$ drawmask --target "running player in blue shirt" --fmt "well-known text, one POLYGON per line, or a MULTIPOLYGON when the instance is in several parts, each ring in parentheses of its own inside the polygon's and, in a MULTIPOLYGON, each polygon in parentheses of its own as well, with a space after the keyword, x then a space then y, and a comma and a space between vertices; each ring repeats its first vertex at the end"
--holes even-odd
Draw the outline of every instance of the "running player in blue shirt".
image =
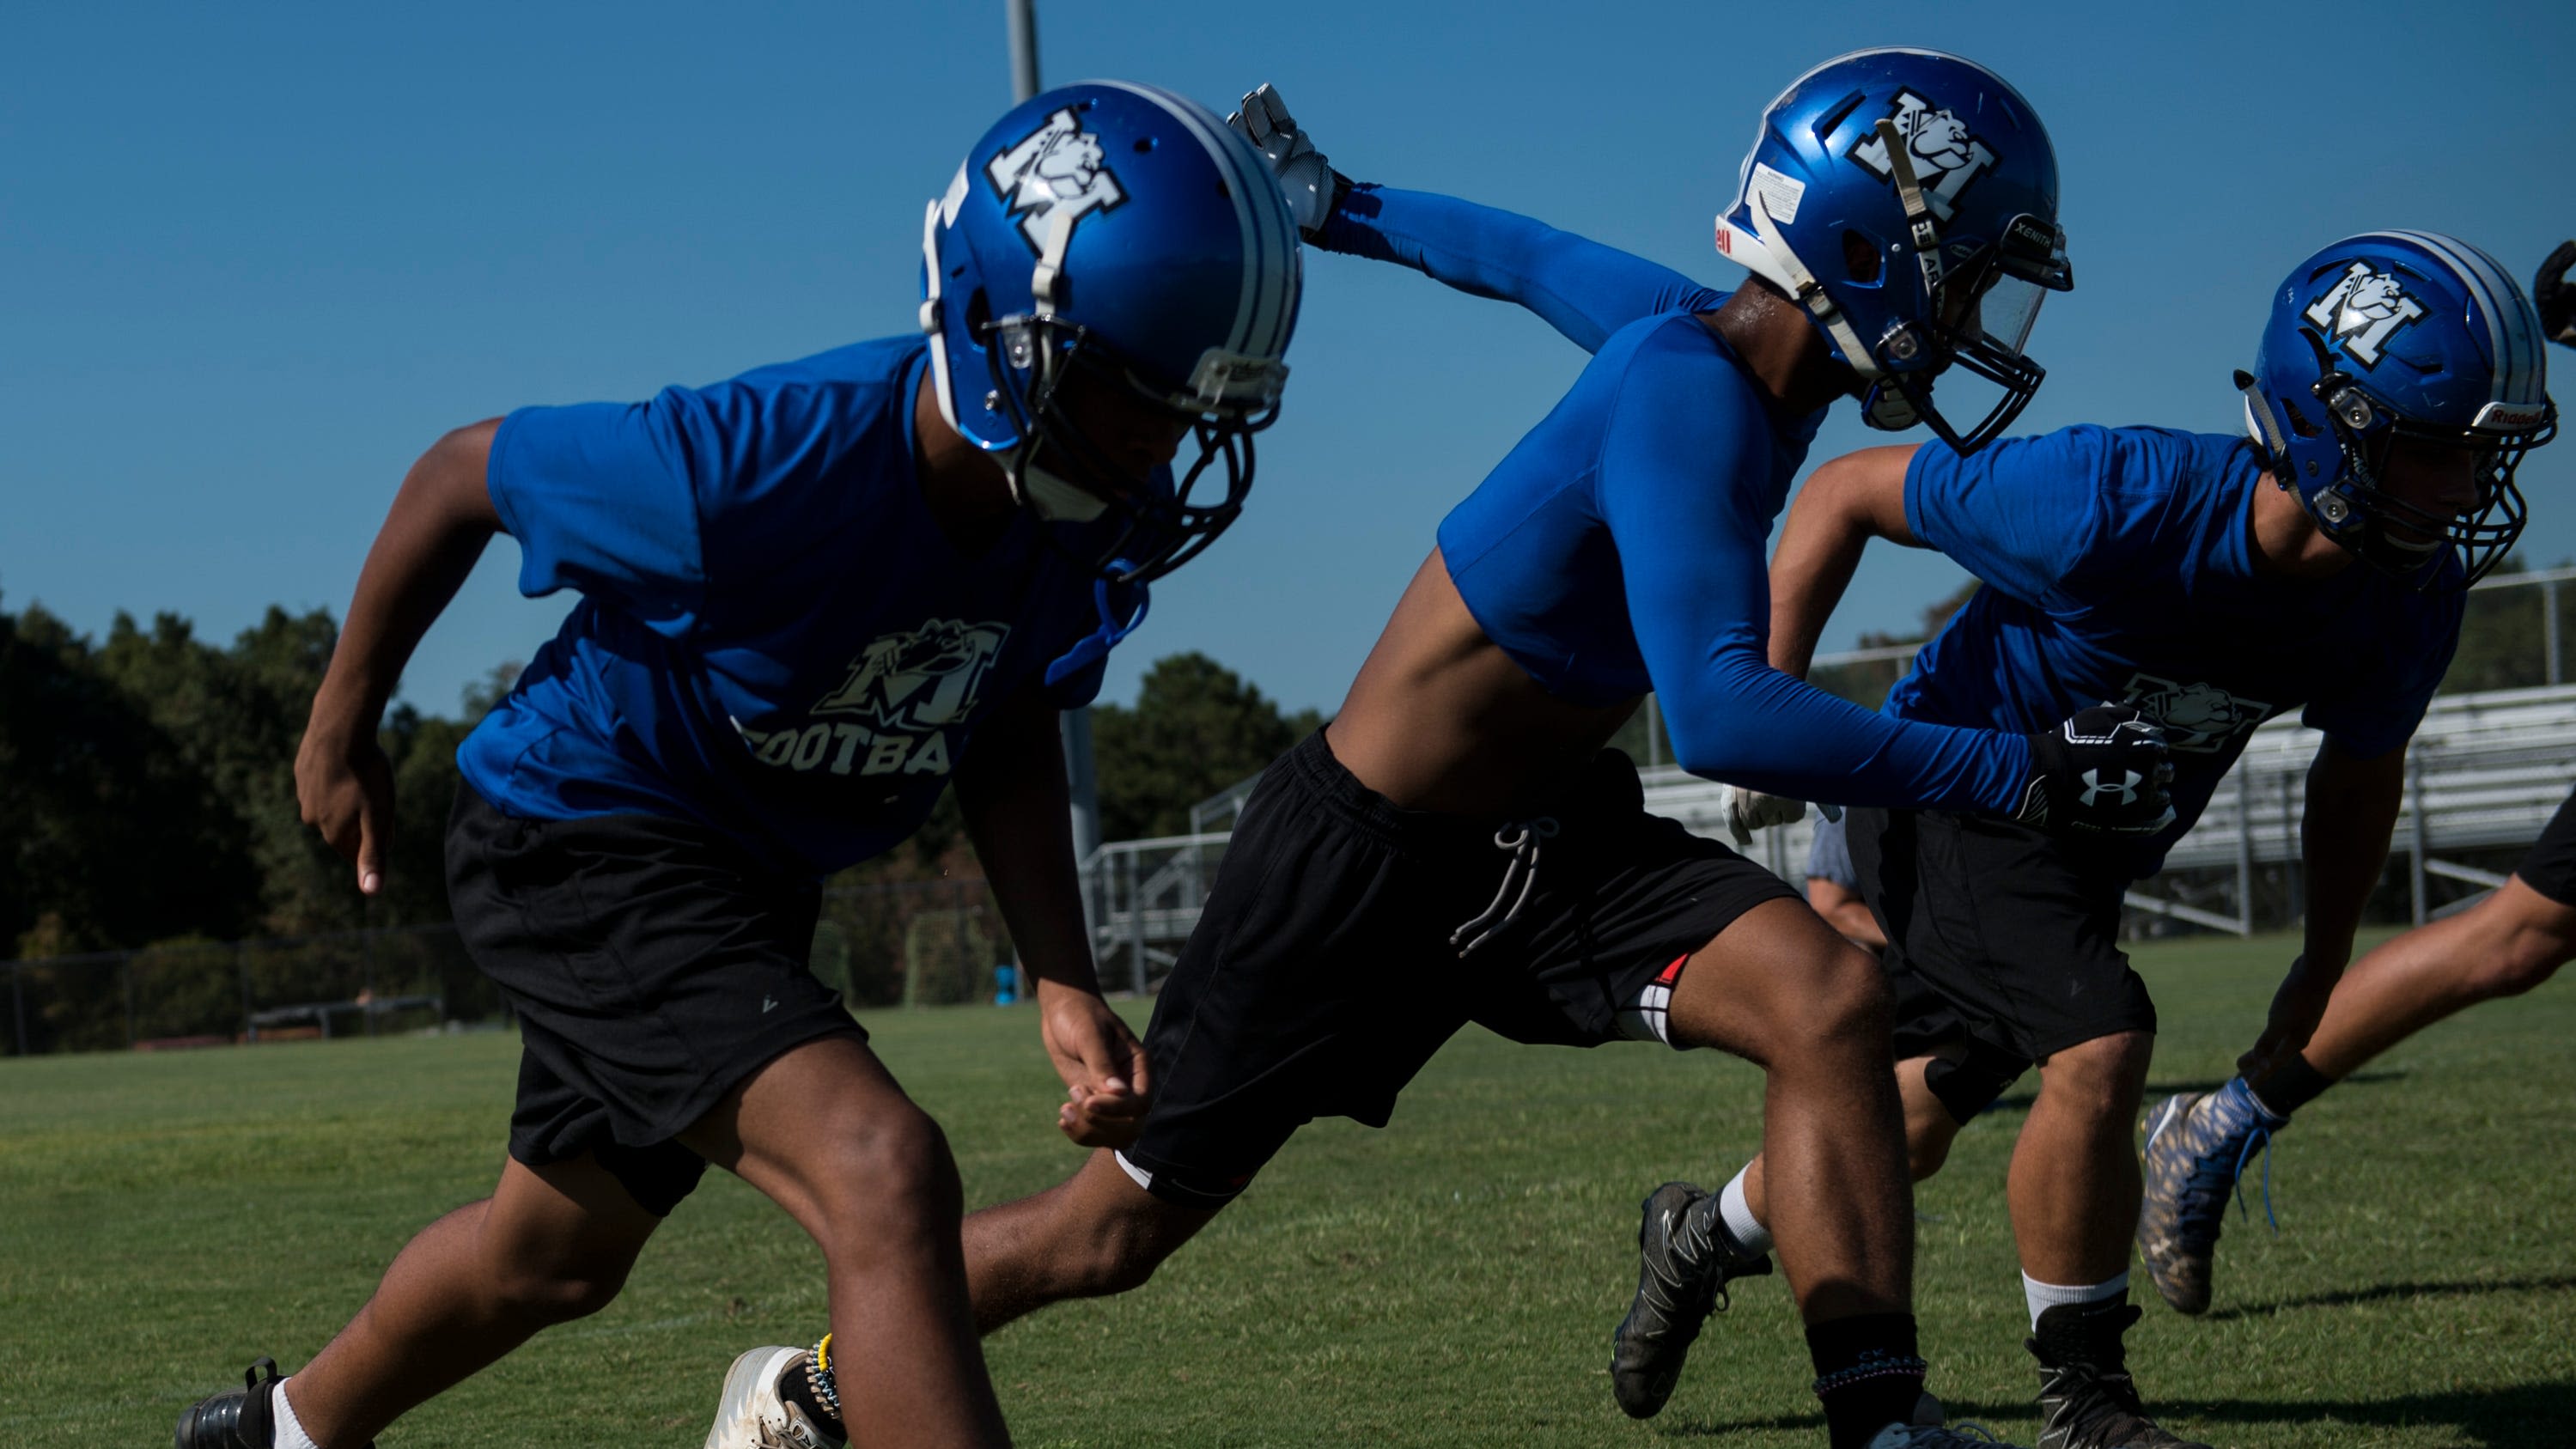
MULTIPOLYGON (((2403 750, 2457 642, 2460 589, 2510 548, 2523 513, 2512 470, 2550 432, 2530 306, 2482 253, 2444 238, 2403 234, 2352 239, 2309 260, 2285 288, 2247 397, 2255 441, 2141 429, 2074 429, 1965 456, 1939 448, 1874 450, 1820 468, 1792 515, 1774 571, 1772 662, 1801 674, 1823 620, 1871 535, 1943 548, 1988 582, 1890 697, 1892 717, 2016 727, 2086 698, 2126 698, 2163 724, 2176 750, 2178 822, 2142 845, 2048 840, 2010 823, 1940 811, 1857 811, 1871 842, 1861 872, 1883 915, 1898 897, 1895 958, 1908 1135, 1919 1172, 1935 1171, 1956 1128, 2044 1056, 2043 1093, 2016 1167, 2015 1203, 2052 1437, 2077 1445, 2175 1442, 2146 1419, 2127 1382, 2119 1345, 2133 1163, 2127 1135, 2152 1033, 2153 1008, 2113 942, 2120 894, 2198 814, 2255 723, 2298 705, 2330 736, 2311 798, 2310 952, 2286 984, 2264 1051, 2311 1028, 2385 851, 2403 750), (2055 1006, 2071 968, 2081 1009, 2055 1006), (2369 372, 2386 353, 2406 368, 2369 372)), ((1346 207, 1380 209, 1369 231, 1383 254, 1461 273, 1456 284, 1528 304, 1588 350, 1691 285, 1659 267, 1592 256, 1589 243, 1442 198, 1362 190, 1346 207)), ((1727 1277, 1768 1270, 1759 1164, 1714 1198, 1673 1183, 1648 1200, 1648 1275, 1622 1337, 1623 1359, 1642 1319, 1673 1322, 1657 1356, 1672 1364, 1727 1277), (1659 1281, 1655 1228, 1674 1200, 1690 1203, 1678 1258, 1690 1283, 1659 1281)))
MULTIPOLYGON (((1887 930, 1905 1118, 1917 1175, 1937 1171, 1956 1132, 2034 1064, 2043 1081, 2014 1153, 2009 1196, 2041 1380, 2042 1442, 2074 1449, 2168 1449, 2182 1442, 2147 1416, 2125 1367, 2127 1269, 2141 1183, 2132 1134, 2157 1026, 2153 1001, 2117 946, 2122 897, 2199 813, 2256 724, 2294 707, 2327 736, 2311 775, 2305 826, 2306 950, 2283 982, 2259 1052, 2306 1040, 2346 960, 2400 802, 2405 748, 2456 647, 2465 586, 2500 560, 2523 524, 2514 467, 2551 429, 2536 317, 2516 286, 2483 252, 2428 232, 2351 237, 2302 262, 2279 291, 2253 374, 2241 378, 2251 438, 2087 426, 1999 444, 1971 458, 1938 448, 1865 450, 1817 469, 1791 510, 1773 566, 1772 662, 1798 675, 1868 539, 1943 550, 1985 583, 1897 684, 1885 708, 1895 718, 2009 729, 2091 699, 2123 700, 2162 724, 2174 757, 2176 822, 2142 843, 2080 842, 1946 809, 1854 808, 1848 841, 1867 899, 1887 930)), ((1710 1282, 1767 1268, 1770 1163, 1757 1158, 1717 1198, 1710 1282)))
MULTIPOLYGON (((2142 1257, 2160 1294, 2177 1310, 2196 1315, 2210 1306, 2212 1260, 2226 1202, 2251 1151, 2288 1125, 2291 1115, 2368 1061, 2423 1028, 2477 1003, 2533 990, 2576 955, 2576 796, 2570 796, 2504 884, 2467 911, 2399 936, 2368 953, 2337 981, 2311 1036, 2271 1028, 2239 1059, 2240 1074, 2214 1093, 2171 1096, 2149 1113, 2145 1160, 2146 1186, 2138 1233, 2142 1257)), ((2567 241, 2543 261, 2532 292, 2543 333, 2557 343, 2576 348, 2576 241, 2567 241)))
MULTIPOLYGON (((1975 446, 2001 428, 2041 376, 2019 350, 2031 306, 2066 275, 2055 220, 2054 152, 2022 98, 1981 66, 1926 51, 1867 51, 1802 76, 1769 110, 1727 222, 1730 254, 1763 257, 1758 284, 1721 294, 1522 220, 1411 193, 1343 188, 1264 92, 1248 98, 1242 122, 1266 143, 1310 236, 1330 249, 1406 261, 1455 286, 1556 309, 1536 270, 1555 262, 1641 306, 1642 321, 1589 336, 1599 354, 1565 399, 1451 515, 1332 723, 1270 768, 1246 806, 1208 903, 1159 1000, 1147 1041, 1156 1083, 1139 1137, 1048 1192, 970 1216, 965 1238, 978 1325, 988 1330, 1057 1300, 1130 1290, 1225 1207, 1305 1121, 1336 1114, 1383 1127, 1405 1085, 1448 1037, 1472 1020, 1518 1041, 1588 1046, 1623 1037, 1724 1048, 1765 1066, 1767 1121, 1783 1151, 1784 1272, 1799 1295, 1834 1449, 1956 1443, 1924 1410, 1911 1304, 1910 1209, 1879 972, 1761 866, 1644 812, 1634 765, 1603 745, 1651 689, 1664 703, 1679 760, 1692 771, 1778 792, 2044 818, 2057 829, 2151 830, 2162 824, 2161 745, 2124 710, 2092 710, 2077 729, 1956 727, 1873 715, 1767 667, 1763 542, 1825 407, 1856 392, 1882 427, 1927 422, 1953 446, 1975 446), (1932 379, 1950 365, 1990 376, 2004 394, 1984 418, 1956 426, 1935 403, 1932 379), (2086 775, 2132 782, 2128 796, 2087 787, 2086 775)), ((752 1425, 719 1421, 710 1449, 757 1446, 752 1425)), ((1622 1372, 1661 1405, 1651 1361, 1622 1372)))
MULTIPOLYGON (((546 1327, 599 1310, 710 1160, 744 1178, 796 1217, 824 1252, 834 1331, 867 1375, 796 1379, 789 1400, 875 1444, 999 1446, 1008 1440, 974 1332, 959 1244, 960 1184, 940 1129, 898 1088, 838 999, 807 970, 823 875, 887 850, 916 831, 949 781, 1040 1001, 1045 1045, 1075 1096, 1065 1127, 1081 1141, 1125 1140, 1149 1082, 1136 1042, 1100 998, 1080 911, 1056 718, 1096 692, 1107 650, 1143 614, 1145 584, 1201 549, 1234 517, 1252 480, 1252 434, 1275 416, 1300 289, 1299 238, 1262 157, 1202 106, 1158 89, 1105 82, 1056 90, 1018 106, 980 140, 924 218, 923 335, 863 343, 635 404, 530 408, 449 434, 413 467, 368 560, 297 762, 303 813, 377 890, 393 803, 376 724, 405 661, 495 532, 519 542, 523 591, 581 596, 559 632, 459 751, 465 780, 449 824, 449 893, 464 942, 515 1007, 525 1047, 507 1159, 494 1195, 448 1214, 409 1243, 360 1314, 291 1381, 269 1375, 195 1405, 179 1421, 178 1449, 348 1449, 546 1327)), ((819 1443, 790 1424, 773 1443, 819 1443)))

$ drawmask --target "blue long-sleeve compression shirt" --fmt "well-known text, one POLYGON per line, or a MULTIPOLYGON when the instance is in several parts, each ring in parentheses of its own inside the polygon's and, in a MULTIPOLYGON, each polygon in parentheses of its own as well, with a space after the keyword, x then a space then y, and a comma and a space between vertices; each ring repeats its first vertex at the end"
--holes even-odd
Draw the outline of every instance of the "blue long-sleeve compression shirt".
POLYGON ((1767 537, 1823 414, 1782 422, 1730 347, 1696 317, 1726 297, 1666 268, 1513 214, 1424 193, 1356 187, 1324 229, 1326 249, 1402 263, 1463 291, 1524 305, 1596 356, 1567 396, 1441 524, 1438 540, 1453 583, 1487 635, 1552 694, 1593 706, 1658 693, 1679 763, 1694 773, 1784 794, 1845 804, 1916 805, 2008 813, 2018 805, 2031 765, 2021 736, 1902 720, 1865 710, 1768 667, 1767 537))

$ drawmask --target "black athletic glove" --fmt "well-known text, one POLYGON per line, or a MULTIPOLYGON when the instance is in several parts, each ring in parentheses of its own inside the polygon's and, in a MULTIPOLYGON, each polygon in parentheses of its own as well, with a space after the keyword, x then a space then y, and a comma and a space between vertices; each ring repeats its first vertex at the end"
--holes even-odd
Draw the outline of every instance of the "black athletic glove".
POLYGON ((2576 282, 2570 282, 2570 268, 2576 268, 2576 240, 2564 241, 2544 260, 2534 282, 2533 299, 2546 335, 2560 344, 2576 347, 2576 282))
POLYGON ((2155 835, 2177 819, 2168 788, 2172 775, 2162 726, 2130 707, 2106 704, 2081 710, 2054 729, 2027 736, 2034 769, 2015 819, 2062 834, 2155 835))

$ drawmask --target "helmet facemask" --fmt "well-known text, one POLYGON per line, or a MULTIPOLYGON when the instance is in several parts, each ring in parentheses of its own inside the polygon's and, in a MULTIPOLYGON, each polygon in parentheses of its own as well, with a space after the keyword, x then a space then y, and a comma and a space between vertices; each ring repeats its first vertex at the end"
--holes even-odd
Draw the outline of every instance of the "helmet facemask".
POLYGON ((1909 249, 1920 271, 1926 308, 1922 320, 1895 322, 1870 351, 1871 365, 1859 365, 1865 422, 1890 432, 1923 423, 1960 455, 1971 454, 2001 435, 2021 413, 2045 379, 2045 369, 2022 351, 2048 292, 2071 290, 2072 282, 2060 229, 2029 213, 2012 216, 1996 239, 1979 245, 1949 242, 1958 259, 1945 266, 1940 225, 1921 190, 1903 139, 1892 120, 1882 118, 1877 127, 1909 224, 1909 249), (1935 379, 1954 368, 1993 386, 1997 393, 1974 426, 1961 433, 1934 400, 1935 379))
MULTIPOLYGON (((1093 330, 1057 315, 1014 315, 993 321, 970 318, 985 352, 993 399, 1018 441, 996 453, 1016 500, 1050 521, 1115 520, 1099 542, 1086 538, 1081 563, 1116 584, 1150 581, 1175 569, 1202 551, 1237 518, 1254 481, 1254 435, 1277 420, 1278 384, 1287 369, 1274 362, 1233 400, 1156 384, 1093 330), (1198 448, 1167 493, 1157 486, 1152 467, 1141 473, 1121 463, 1086 428, 1067 392, 1079 397, 1113 397, 1181 430, 1198 448), (1068 491, 1097 506, 1087 513, 1065 507, 1068 491)), ((1233 359, 1228 376, 1253 377, 1241 359, 1233 359)), ((1227 370, 1223 360, 1202 363, 1201 374, 1227 370)), ((1052 528, 1045 531, 1057 547, 1068 543, 1052 528)))
MULTIPOLYGON (((2450 580, 2463 589, 2491 572, 2510 550, 2527 523, 2527 507, 2514 478, 2524 454, 2554 437, 2556 418, 2554 403, 2524 426, 2457 427, 2407 418, 2370 392, 2356 379, 2332 366, 2323 346, 2311 336, 2321 373, 2310 389, 2335 439, 2341 462, 2339 476, 2321 488, 2296 490, 2320 528, 2367 563, 2424 591, 2450 580), (2401 440, 2475 452, 2473 507, 2446 516, 2398 497, 2385 483, 2391 450, 2401 440), (2460 566, 2455 576, 2441 567, 2445 544, 2460 566)), ((2306 431, 2315 425, 2294 408, 2292 426, 2306 431)))

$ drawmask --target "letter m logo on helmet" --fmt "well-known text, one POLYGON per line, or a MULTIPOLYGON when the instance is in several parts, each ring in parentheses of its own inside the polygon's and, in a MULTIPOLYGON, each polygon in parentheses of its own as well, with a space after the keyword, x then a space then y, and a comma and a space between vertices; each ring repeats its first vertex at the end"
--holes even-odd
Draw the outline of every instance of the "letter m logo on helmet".
POLYGON ((2300 262, 2276 290, 2252 371, 2237 374, 2249 434, 2274 476, 2294 490, 2320 530, 2363 560, 2423 590, 2464 588, 2497 565, 2515 543, 2528 515, 2514 478, 2522 457, 2554 436, 2557 412, 2547 394, 2543 336, 2538 316, 2516 281, 2485 252, 2456 238, 2420 231, 2384 231, 2343 238, 2300 262), (2457 506, 2432 503, 2387 486, 2393 444, 2403 439, 2417 456, 2458 457, 2474 484, 2457 506))
POLYGON ((2390 337, 2399 329, 2426 316, 2424 305, 2407 292, 2398 277, 2374 269, 2369 262, 2358 260, 2302 313, 2309 323, 2330 338, 2338 348, 2366 368, 2375 368, 2390 337))

